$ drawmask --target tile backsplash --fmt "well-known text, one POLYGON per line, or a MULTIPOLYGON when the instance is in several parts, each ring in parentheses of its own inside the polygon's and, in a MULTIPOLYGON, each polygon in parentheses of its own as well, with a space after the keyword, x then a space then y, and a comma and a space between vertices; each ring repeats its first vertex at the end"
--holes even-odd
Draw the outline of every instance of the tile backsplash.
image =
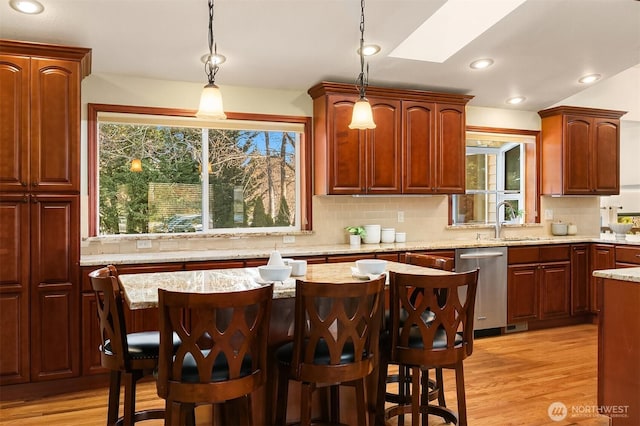
MULTIPOLYGON (((315 196, 313 200, 313 231, 295 233, 295 242, 284 244, 282 234, 202 236, 191 234, 151 236, 146 237, 132 236, 90 238, 83 240, 81 250, 84 255, 98 254, 220 249, 285 247, 289 245, 310 246, 348 244, 348 237, 344 227, 378 223, 383 227, 395 228, 397 232, 405 232, 407 241, 432 241, 474 239, 480 234, 482 238, 493 237, 493 226, 454 227, 448 226, 448 197, 441 195, 431 196, 382 196, 362 197, 340 196, 315 196)), ((540 237, 550 235, 550 222, 559 220, 576 224, 580 235, 597 237, 600 230, 599 197, 541 197, 541 211, 549 210, 553 211, 553 220, 541 220, 540 224, 506 226, 503 231, 510 236, 527 236, 540 237)))

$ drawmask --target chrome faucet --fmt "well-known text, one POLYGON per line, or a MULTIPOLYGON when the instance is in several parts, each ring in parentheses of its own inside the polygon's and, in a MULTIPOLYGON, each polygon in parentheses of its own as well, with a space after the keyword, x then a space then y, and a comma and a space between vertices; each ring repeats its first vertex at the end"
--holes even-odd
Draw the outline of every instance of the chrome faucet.
POLYGON ((496 207, 495 233, 495 237, 496 239, 500 239, 501 229, 501 224, 499 218, 499 211, 501 206, 507 206, 513 210, 513 206, 507 201, 503 201, 499 203, 498 203, 496 207))

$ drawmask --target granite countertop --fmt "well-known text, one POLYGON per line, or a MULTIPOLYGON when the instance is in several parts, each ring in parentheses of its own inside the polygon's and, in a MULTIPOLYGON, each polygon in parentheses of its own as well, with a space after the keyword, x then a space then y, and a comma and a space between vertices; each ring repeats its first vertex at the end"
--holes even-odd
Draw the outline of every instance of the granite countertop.
POLYGON ((593 272, 593 276, 597 277, 622 281, 635 282, 640 283, 640 267, 633 267, 631 268, 612 269, 602 270, 597 270, 593 272))
MULTIPOLYGON (((145 273, 137 274, 119 274, 122 283, 126 301, 130 309, 142 309, 156 307, 158 303, 158 288, 174 291, 207 293, 240 291, 259 287, 266 284, 260 277, 258 268, 235 268, 231 269, 145 273)), ((295 279, 301 279, 318 282, 333 283, 352 282, 359 279, 370 280, 371 276, 354 275, 353 262, 344 262, 327 264, 308 264, 306 275, 297 277, 291 277, 281 282, 274 282, 274 298, 295 297, 295 279)), ((405 273, 436 275, 445 275, 451 272, 395 262, 387 262, 386 270, 405 273)))
MULTIPOLYGON (((357 248, 346 244, 310 246, 281 245, 278 249, 284 257, 316 256, 327 255, 346 255, 362 253, 377 253, 420 250, 441 250, 461 248, 490 247, 519 246, 549 244, 568 244, 597 242, 611 244, 623 244, 640 246, 640 242, 635 242, 582 237, 531 237, 495 239, 465 240, 455 240, 382 244, 363 244, 357 248)), ((259 258, 268 258, 273 249, 267 248, 249 248, 245 249, 226 249, 147 252, 98 254, 92 255, 81 255, 80 266, 100 266, 108 264, 139 264, 202 261, 233 260, 259 258)))

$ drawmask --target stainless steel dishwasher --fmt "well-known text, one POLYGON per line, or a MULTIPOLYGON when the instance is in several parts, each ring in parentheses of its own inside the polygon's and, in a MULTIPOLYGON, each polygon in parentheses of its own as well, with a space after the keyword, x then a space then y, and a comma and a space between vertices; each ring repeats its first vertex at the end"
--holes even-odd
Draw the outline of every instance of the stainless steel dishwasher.
POLYGON ((507 324, 507 247, 490 247, 488 248, 478 248, 456 249, 455 262, 455 272, 463 272, 479 268, 478 285, 475 307, 474 331, 482 330, 482 334, 490 334, 499 333, 507 324))

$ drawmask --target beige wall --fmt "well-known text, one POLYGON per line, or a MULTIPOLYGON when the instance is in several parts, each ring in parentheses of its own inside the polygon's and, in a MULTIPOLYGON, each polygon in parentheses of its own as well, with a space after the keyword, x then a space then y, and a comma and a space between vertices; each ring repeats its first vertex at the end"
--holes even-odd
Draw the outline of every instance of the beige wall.
MULTIPOLYGON (((295 245, 347 244, 344 226, 376 223, 407 232, 407 241, 431 241, 475 238, 479 232, 485 238, 493 235, 492 227, 459 229, 448 227, 448 204, 446 196, 382 197, 317 196, 313 198, 314 233, 297 235, 295 245), (399 211, 404 213, 404 223, 397 222, 399 211)), ((82 87, 83 114, 82 121, 82 236, 88 236, 87 206, 86 103, 106 103, 196 109, 202 85, 184 82, 151 80, 119 75, 93 74, 84 80, 82 87)), ((312 116, 312 101, 305 91, 284 91, 222 86, 226 111, 312 116)), ((554 218, 577 223, 580 235, 598 235, 599 229, 598 197, 568 198, 542 197, 541 208, 553 210, 554 218)), ((153 239, 153 250, 220 249, 239 247, 273 247, 274 242, 283 245, 282 236, 216 238, 166 237, 153 239)), ((537 113, 504 109, 467 107, 467 125, 535 130, 540 129, 540 120, 537 113)), ((82 254, 115 253, 136 251, 135 238, 115 238, 85 239, 82 244, 82 254)), ((548 220, 539 225, 505 229, 510 234, 541 236, 549 234, 548 220)))

